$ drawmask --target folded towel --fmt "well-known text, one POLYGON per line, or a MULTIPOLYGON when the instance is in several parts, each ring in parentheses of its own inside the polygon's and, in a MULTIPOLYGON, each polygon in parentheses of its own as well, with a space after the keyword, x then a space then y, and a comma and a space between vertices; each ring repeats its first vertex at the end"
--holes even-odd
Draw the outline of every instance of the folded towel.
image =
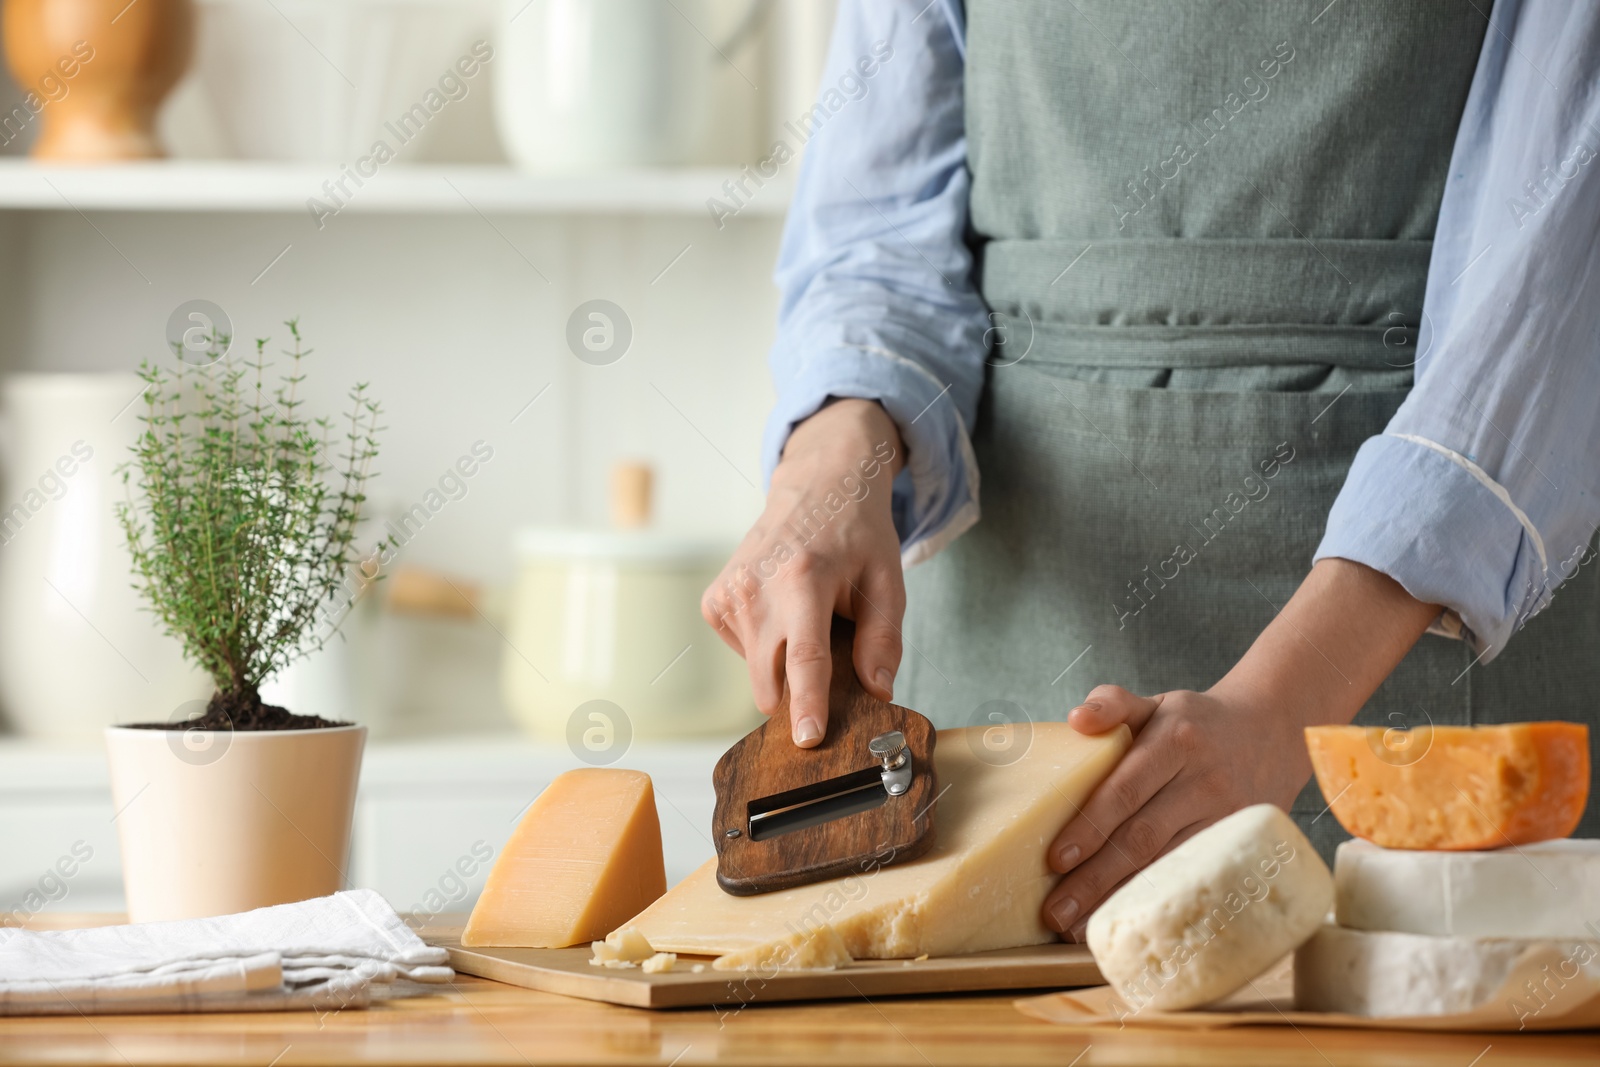
POLYGON ((360 888, 321 898, 218 917, 60 931, 0 930, 0 1015, 119 1013, 360 1008, 370 1003, 374 982, 401 994, 416 991, 395 982, 442 983, 454 978, 444 949, 427 946, 377 892, 360 888))

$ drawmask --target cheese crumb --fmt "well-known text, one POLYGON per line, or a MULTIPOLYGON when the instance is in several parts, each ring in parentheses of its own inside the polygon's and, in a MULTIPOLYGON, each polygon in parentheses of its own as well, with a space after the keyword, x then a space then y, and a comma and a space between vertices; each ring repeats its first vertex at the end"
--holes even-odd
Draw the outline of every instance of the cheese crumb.
POLYGON ((677 957, 675 953, 654 953, 640 964, 642 971, 648 974, 666 973, 674 970, 677 957))
POLYGON ((647 960, 656 954, 645 937, 633 928, 629 927, 609 933, 605 940, 592 942, 591 947, 594 954, 589 963, 596 966, 631 966, 641 961, 647 960))
POLYGON ((706 969, 706 965, 702 963, 696 963, 691 967, 691 972, 696 974, 704 972, 706 969))

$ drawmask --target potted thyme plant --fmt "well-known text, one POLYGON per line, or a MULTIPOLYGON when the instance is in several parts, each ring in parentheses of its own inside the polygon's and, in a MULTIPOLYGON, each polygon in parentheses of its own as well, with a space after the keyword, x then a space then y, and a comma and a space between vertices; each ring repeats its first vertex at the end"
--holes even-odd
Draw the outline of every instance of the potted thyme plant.
POLYGON ((356 533, 376 447, 379 407, 359 384, 350 391, 348 413, 337 422, 303 414, 306 349, 297 322, 290 320, 287 359, 275 367, 263 338, 246 359, 224 358, 231 338, 212 335, 211 361, 196 366, 181 353, 173 371, 146 362, 143 425, 122 473, 130 498, 118 507, 139 590, 158 621, 216 684, 209 703, 176 709, 171 721, 111 726, 106 734, 129 914, 134 922, 229 913, 332 893, 342 886, 365 727, 308 716, 262 702, 260 685, 290 662, 324 645, 340 622, 329 609, 337 592, 375 577, 357 560, 356 533))

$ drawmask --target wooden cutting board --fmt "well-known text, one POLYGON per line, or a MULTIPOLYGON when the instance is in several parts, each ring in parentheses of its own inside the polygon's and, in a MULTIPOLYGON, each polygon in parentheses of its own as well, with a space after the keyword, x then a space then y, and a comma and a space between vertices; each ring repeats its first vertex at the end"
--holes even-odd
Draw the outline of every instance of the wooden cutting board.
POLYGON ((651 1009, 958 992, 1064 988, 1102 984, 1103 980, 1086 945, 1053 944, 918 961, 860 961, 839 970, 788 972, 770 976, 757 972, 713 971, 708 958, 679 956, 678 969, 666 974, 645 974, 641 970, 590 966, 591 949, 463 948, 457 932, 427 932, 426 941, 448 950, 451 965, 458 971, 520 987, 628 1006, 651 1009), (700 974, 690 970, 696 961, 706 966, 700 974))

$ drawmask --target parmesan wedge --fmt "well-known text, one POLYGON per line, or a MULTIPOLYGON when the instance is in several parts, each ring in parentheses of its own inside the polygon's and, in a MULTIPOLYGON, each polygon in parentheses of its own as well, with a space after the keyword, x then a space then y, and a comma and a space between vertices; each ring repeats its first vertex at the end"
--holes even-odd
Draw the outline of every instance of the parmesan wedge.
POLYGON ((831 928, 853 959, 910 958, 925 954, 941 956, 1052 942, 1057 936, 1041 920, 1042 903, 1059 878, 1046 864, 1046 848, 1129 747, 1132 737, 1125 725, 1100 736, 1084 736, 1065 723, 1035 723, 1024 752, 1018 758, 1002 759, 985 742, 996 728, 972 728, 940 731, 934 753, 940 791, 936 816, 936 845, 922 858, 888 866, 869 865, 862 872, 785 891, 740 897, 727 894, 715 882, 715 860, 707 863, 629 922, 659 950, 727 957, 831 928))

